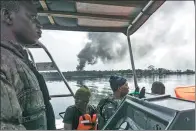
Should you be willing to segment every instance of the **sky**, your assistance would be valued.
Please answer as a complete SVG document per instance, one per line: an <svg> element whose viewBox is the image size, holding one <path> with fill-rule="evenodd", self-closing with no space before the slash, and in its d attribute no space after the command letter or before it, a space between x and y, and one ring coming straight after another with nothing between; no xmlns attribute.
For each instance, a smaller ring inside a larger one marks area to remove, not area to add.
<svg viewBox="0 0 196 131"><path fill-rule="evenodd" d="M195 9L193 1L166 1L148 20L145 24L130 37L132 42L133 54L135 62L135 68L145 69L149 67L147 66L153 65L157 68L178 69L184 70L189 69L195 70ZM89 41L88 32L61 31L47 30L43 30L43 34L40 40L48 49L52 55L57 64L62 71L74 71L79 63L77 56ZM128 48L123 49L124 53L121 59L116 59L109 61L103 61L99 58L97 63L93 65L86 65L85 70L112 70L131 69L130 57L128 53ZM31 49L33 55L36 62L50 62L50 60L46 54L43 49ZM126 37L124 34L116 34L120 40L125 41L123 46L127 46ZM118 48L115 44L111 44L111 49L116 49Z"/></svg>

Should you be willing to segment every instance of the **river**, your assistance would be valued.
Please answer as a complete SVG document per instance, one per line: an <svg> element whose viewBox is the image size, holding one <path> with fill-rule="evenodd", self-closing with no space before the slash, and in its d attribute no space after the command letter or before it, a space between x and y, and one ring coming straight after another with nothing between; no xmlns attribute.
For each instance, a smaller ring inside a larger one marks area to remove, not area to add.
<svg viewBox="0 0 196 131"><path fill-rule="evenodd" d="M160 77L158 76L152 77L144 77L138 78L138 85L141 87L145 87L147 92L151 92L151 86L154 81L159 81L163 82L166 88L166 94L170 94L171 96L175 97L174 88L178 86L186 86L195 85L195 75L168 75ZM108 82L109 78L95 78L93 79L84 79L72 80L68 80L69 84L72 89L74 93L79 87L80 83L82 83L89 87L92 93L92 95L90 103L96 105L97 105L100 99L107 95L112 93ZM57 129L63 127L62 119L59 115L60 112L64 112L68 106L73 105L74 101L73 97L63 97L59 98L52 98L51 102L53 106L55 113ZM69 94L69 92L66 86L63 82L64 81L47 81L47 85L49 90L50 95L65 94ZM132 78L127 78L129 84L130 90L130 91L134 90L133 76Z"/></svg>

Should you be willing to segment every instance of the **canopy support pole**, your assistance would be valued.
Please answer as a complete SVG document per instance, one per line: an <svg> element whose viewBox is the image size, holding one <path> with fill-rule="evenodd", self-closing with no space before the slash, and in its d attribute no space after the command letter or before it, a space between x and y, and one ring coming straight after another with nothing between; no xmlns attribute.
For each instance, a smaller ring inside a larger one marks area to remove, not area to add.
<svg viewBox="0 0 196 131"><path fill-rule="evenodd" d="M126 31L127 34L126 34L128 42L129 50L130 57L131 61L132 70L134 79L134 83L136 91L139 91L139 87L137 82L137 78L135 68L133 55L132 50L130 36L129 34L130 30L132 27L141 17L148 8L150 6L155 2L151 0L152 1L148 1L150 2L144 7L140 13L133 21L129 26L127 29L127 33Z"/></svg>
<svg viewBox="0 0 196 131"><path fill-rule="evenodd" d="M137 79L135 68L133 55L132 50L131 42L130 37L131 36L127 35L128 44L130 57L131 61L132 71L133 72L134 82L135 88L138 88Z"/></svg>

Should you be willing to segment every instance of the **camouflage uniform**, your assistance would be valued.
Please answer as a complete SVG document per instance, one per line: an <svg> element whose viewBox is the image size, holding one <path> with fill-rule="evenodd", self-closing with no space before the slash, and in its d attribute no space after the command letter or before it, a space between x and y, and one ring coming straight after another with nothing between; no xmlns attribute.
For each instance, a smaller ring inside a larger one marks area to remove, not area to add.
<svg viewBox="0 0 196 131"><path fill-rule="evenodd" d="M35 75L31 69L28 64L29 63L28 58L23 49L20 45L10 42L1 42L1 58L0 81L1 87L0 85L1 91L1 116L0 118L1 130L20 130L24 129L37 130L37 129L46 130L47 128L47 124L45 106L42 92L41 92L39 84L37 79Z"/></svg>
<svg viewBox="0 0 196 131"><path fill-rule="evenodd" d="M100 128L98 129L102 129L104 125L105 125L112 115L113 115L120 104L121 102L121 100L115 99L111 96L110 97L102 99L99 103L97 108L99 113L99 120L98 118L99 122L97 123L99 123L98 127Z"/></svg>

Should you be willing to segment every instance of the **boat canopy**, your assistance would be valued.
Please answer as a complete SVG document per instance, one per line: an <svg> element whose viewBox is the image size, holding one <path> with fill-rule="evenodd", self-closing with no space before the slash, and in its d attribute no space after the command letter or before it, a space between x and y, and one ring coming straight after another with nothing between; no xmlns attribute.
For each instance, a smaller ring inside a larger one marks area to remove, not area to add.
<svg viewBox="0 0 196 131"><path fill-rule="evenodd" d="M131 0L127 1L121 0L117 1L89 0L42 0L35 2L38 11L38 18L40 22L43 26L43 29L48 30L60 30L75 31L98 32L121 32L126 34L127 29L129 25L133 25L130 30L130 35L134 33L138 28L140 28L149 17L166 1L164 0L160 1L152 1L146 0L142 1L134 0L136 1ZM139 19L136 18L140 15Z"/></svg>

